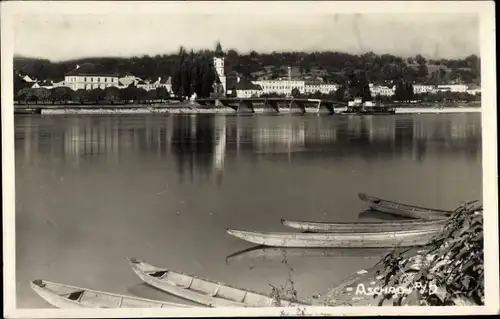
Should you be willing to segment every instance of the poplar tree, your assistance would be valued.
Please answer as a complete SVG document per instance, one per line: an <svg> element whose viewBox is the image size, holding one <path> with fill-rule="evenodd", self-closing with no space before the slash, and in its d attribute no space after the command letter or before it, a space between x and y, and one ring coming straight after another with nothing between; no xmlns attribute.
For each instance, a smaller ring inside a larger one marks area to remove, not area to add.
<svg viewBox="0 0 500 319"><path fill-rule="evenodd" d="M218 78L213 63L211 53L207 51L201 51L197 53L191 52L188 56L184 50L180 56L178 66L175 70L172 79L172 88L176 95L184 98L192 96L193 93L196 93L197 97L209 97L213 91L213 87Z"/></svg>

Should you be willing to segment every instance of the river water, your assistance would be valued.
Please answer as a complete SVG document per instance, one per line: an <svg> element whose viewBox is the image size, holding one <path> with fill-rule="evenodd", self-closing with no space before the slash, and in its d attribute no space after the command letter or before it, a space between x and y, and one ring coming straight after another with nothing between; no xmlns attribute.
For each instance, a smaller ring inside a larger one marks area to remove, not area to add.
<svg viewBox="0 0 500 319"><path fill-rule="evenodd" d="M340 257L325 257L308 251L294 250L295 254L272 249L226 257L255 245L227 235L225 228L270 231L290 231L280 223L280 219L347 221L372 220L378 216L363 211L367 208L356 196L362 192L397 201L436 208L453 209L465 200L482 200L481 137L481 114L399 115L388 116L246 115L166 115L101 115L15 116L16 208L16 287L17 306L21 308L51 308L30 289L29 281L37 278L98 290L163 300L180 301L142 284L129 267L126 257L136 257L155 265L262 292L271 292L271 286L281 287L291 278L300 298L326 290L356 270L369 267L377 261L376 256L355 253Z"/></svg>

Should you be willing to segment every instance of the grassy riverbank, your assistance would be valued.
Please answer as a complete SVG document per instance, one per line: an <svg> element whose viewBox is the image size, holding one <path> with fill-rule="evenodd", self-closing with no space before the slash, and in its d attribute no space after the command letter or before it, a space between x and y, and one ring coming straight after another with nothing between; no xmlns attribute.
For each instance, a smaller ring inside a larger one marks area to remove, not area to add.
<svg viewBox="0 0 500 319"><path fill-rule="evenodd" d="M445 305L484 305L483 216L482 206L476 207L469 203L458 208L449 219L442 232L432 238L426 246L416 250L406 250L396 249L384 257L372 269L359 271L334 288L324 294L317 295L311 300L316 304L332 306L337 305L372 305L376 306L387 305L399 306L404 305L436 306ZM378 295L374 290L375 286L380 289Z"/></svg>

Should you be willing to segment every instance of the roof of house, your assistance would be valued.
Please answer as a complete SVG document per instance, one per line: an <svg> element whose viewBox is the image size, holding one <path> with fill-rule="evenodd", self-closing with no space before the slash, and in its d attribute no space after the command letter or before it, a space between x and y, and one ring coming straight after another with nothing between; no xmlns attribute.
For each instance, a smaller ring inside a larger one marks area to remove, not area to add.
<svg viewBox="0 0 500 319"><path fill-rule="evenodd" d="M111 76L115 77L119 75L117 74L106 72L104 72L100 66L93 64L89 63L85 63L74 69L68 72L66 75L74 75L78 76L82 75L97 76Z"/></svg>
<svg viewBox="0 0 500 319"><path fill-rule="evenodd" d="M171 84L171 77L167 77L169 78L161 78L160 83L161 84Z"/></svg>
<svg viewBox="0 0 500 319"><path fill-rule="evenodd" d="M234 84L233 88L236 90L262 90L261 86L259 85L254 84L246 78L240 78L240 81Z"/></svg>

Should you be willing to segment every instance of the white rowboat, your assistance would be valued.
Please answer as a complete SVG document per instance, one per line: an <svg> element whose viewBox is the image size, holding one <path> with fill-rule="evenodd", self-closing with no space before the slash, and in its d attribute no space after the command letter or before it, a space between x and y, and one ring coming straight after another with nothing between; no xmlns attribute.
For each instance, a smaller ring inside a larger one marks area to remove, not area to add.
<svg viewBox="0 0 500 319"><path fill-rule="evenodd" d="M345 233L297 233L275 232L256 232L227 229L227 233L231 235L249 242L261 245L277 247L305 247L328 248L372 248L393 247L397 246L402 247L422 246L428 243L431 238L439 232L439 230L419 231L378 232L349 234Z"/></svg>
<svg viewBox="0 0 500 319"><path fill-rule="evenodd" d="M303 221L294 221L281 219L281 223L285 226L303 231L312 232L325 232L348 233L380 232L390 232L418 230L438 230L443 228L446 222L446 219L429 221L414 221L380 222L325 222Z"/></svg>
<svg viewBox="0 0 500 319"><path fill-rule="evenodd" d="M152 300L104 292L57 283L38 279L31 282L31 287L39 296L52 305L58 308L187 308L191 306L181 304Z"/></svg>
<svg viewBox="0 0 500 319"><path fill-rule="evenodd" d="M303 305L289 300L282 300L278 301L268 295L247 290L236 288L225 284L204 279L190 275L174 271L170 269L157 267L133 258L129 258L130 263L134 272L138 275L140 279L146 283L163 291L185 299L211 307L269 307L276 306L287 307Z"/></svg>

